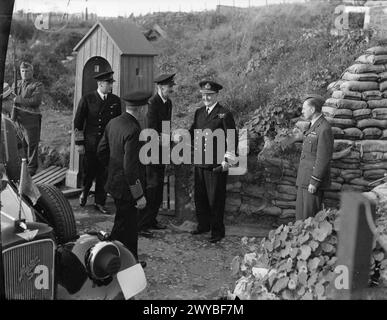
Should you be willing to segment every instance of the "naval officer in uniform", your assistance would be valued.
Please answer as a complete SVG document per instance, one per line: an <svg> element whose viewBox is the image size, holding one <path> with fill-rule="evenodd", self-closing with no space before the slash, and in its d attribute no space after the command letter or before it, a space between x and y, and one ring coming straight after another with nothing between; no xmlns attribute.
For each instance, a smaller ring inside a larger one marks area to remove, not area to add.
<svg viewBox="0 0 387 320"><path fill-rule="evenodd" d="M114 80L113 77L113 71L109 71L98 74L94 78L96 79L98 87L95 91L88 93L82 97L78 105L74 120L74 132L76 148L79 154L84 154L84 163L83 190L79 200L82 207L86 204L88 195L94 179L95 179L95 201L94 205L97 210L104 214L110 214L105 207L106 195L104 188L107 173L97 157L97 146L102 137L105 128L109 121L121 114L121 101L119 97L111 93Z"/></svg>
<svg viewBox="0 0 387 320"><path fill-rule="evenodd" d="M199 83L201 93L204 106L196 110L194 117L194 121L190 129L191 136L194 140L194 153L198 152L202 155L200 163L195 163L194 174L194 195L196 211L198 223L197 229L191 233L195 235L208 232L211 232L210 242L214 243L220 241L225 235L225 229L223 220L224 216L227 178L230 165L235 163L236 158L237 142L233 141L227 139L227 130L232 130L237 138L235 122L230 110L223 106L218 101L218 93L223 87L214 81L204 80ZM224 134L225 139L222 141L210 135L216 130L221 130ZM220 148L224 152L218 152L218 143L225 143L224 148ZM205 159L208 152L212 153L212 158L209 162ZM197 133L200 132L204 135L199 139ZM211 146L209 139L213 139Z"/></svg>

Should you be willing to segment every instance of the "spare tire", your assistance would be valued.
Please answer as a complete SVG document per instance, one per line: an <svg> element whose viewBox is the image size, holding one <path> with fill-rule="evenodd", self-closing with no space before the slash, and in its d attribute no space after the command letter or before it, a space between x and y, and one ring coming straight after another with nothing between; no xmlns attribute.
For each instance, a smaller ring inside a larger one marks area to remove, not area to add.
<svg viewBox="0 0 387 320"><path fill-rule="evenodd" d="M34 207L54 230L56 239L59 244L63 244L72 241L78 237L76 227L75 218L71 207L68 201L59 189L52 185L47 184L37 185L37 186L41 194L41 196Z"/></svg>

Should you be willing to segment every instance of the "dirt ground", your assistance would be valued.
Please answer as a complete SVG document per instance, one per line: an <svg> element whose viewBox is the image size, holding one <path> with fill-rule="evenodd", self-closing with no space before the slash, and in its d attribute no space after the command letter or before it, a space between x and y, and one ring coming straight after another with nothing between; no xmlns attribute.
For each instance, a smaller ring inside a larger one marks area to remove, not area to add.
<svg viewBox="0 0 387 320"><path fill-rule="evenodd" d="M209 234L193 236L188 232L177 231L173 226L174 218L166 215L160 215L161 221L169 226L168 229L154 232L155 236L151 239L139 237L139 259L147 261L147 266L144 270L147 278L147 288L135 298L153 300L170 299L174 300L211 299L216 300L223 296L228 289L233 290L234 284L237 279L232 277L230 273L230 263L235 256L241 253L241 239L244 235L255 234L262 236L266 235L268 230L253 226L226 226L226 238L214 245L209 242ZM111 231L115 215L103 215L95 211L92 205L94 199L89 198L86 207L80 207L77 198L69 199L74 211L79 233L84 233L91 230L98 230ZM114 204L112 199L108 198L107 207L114 213Z"/></svg>

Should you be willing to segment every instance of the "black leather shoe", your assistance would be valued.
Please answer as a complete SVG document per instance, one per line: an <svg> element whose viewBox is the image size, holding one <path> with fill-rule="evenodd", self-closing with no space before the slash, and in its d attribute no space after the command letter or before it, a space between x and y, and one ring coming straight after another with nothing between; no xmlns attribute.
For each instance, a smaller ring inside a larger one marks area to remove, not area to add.
<svg viewBox="0 0 387 320"><path fill-rule="evenodd" d="M139 231L138 232L138 236L142 236L148 238L153 238L153 233L151 231L147 230L141 230Z"/></svg>
<svg viewBox="0 0 387 320"><path fill-rule="evenodd" d="M150 227L149 229L159 230L163 230L167 228L168 227L160 223L156 223L156 224Z"/></svg>
<svg viewBox="0 0 387 320"><path fill-rule="evenodd" d="M87 196L82 193L81 194L79 198L79 204L82 208L83 207L86 205L87 201Z"/></svg>
<svg viewBox="0 0 387 320"><path fill-rule="evenodd" d="M191 231L192 236L193 235L197 235L209 232L211 230L203 230L198 229Z"/></svg>
<svg viewBox="0 0 387 320"><path fill-rule="evenodd" d="M217 237L211 237L209 241L211 243L216 243L222 240L223 237L219 236L215 236Z"/></svg>
<svg viewBox="0 0 387 320"><path fill-rule="evenodd" d="M106 207L100 204L94 204L95 209L100 212L100 213L109 215L110 213L106 208Z"/></svg>
<svg viewBox="0 0 387 320"><path fill-rule="evenodd" d="M140 263L141 267L144 268L148 265L147 264L145 261L142 260L137 262Z"/></svg>

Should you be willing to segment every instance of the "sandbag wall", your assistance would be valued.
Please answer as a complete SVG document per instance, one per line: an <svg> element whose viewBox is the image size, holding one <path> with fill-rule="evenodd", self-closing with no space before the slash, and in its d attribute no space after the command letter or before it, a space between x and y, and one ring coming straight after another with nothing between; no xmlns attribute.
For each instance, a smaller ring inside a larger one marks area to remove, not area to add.
<svg viewBox="0 0 387 320"><path fill-rule="evenodd" d="M353 65L346 69L340 80L330 85L328 89L332 91L331 98L327 99L322 111L327 119L331 124L335 140L335 155L331 165L332 186L325 196L327 205L337 205L341 192L351 190L363 192L372 189L369 183L384 176L387 170L387 47L374 47L367 50L364 55L360 56Z"/></svg>

